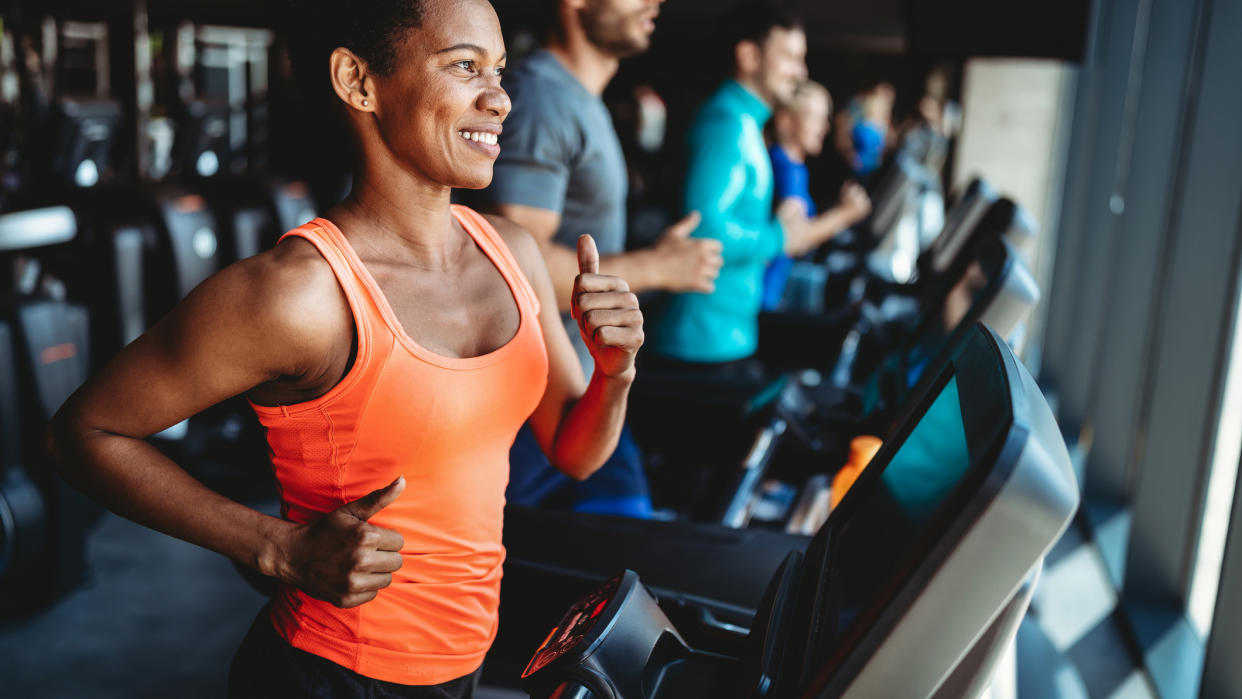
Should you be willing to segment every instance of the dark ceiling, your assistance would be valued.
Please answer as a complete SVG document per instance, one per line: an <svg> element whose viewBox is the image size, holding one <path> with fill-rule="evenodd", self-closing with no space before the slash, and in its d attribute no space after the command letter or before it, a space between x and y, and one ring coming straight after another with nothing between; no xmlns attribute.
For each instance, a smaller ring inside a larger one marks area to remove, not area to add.
<svg viewBox="0 0 1242 699"><path fill-rule="evenodd" d="M916 53L940 57L999 56L1048 57L1076 61L1083 57L1092 0L1029 0L1023 3L1012 0L803 0L792 3L804 17L812 50L838 52L887 53ZM666 0L661 13L669 20L690 20L705 27L738 0ZM528 12L533 0L492 0L502 15L519 16Z"/></svg>
<svg viewBox="0 0 1242 699"><path fill-rule="evenodd" d="M910 53L959 58L984 55L1046 57L1080 61L1085 48L1091 0L1034 0L1022 3L1009 0L802 0L793 2L805 19L812 50L882 54ZM260 26L274 24L288 0L145 0L153 20L186 18L197 22ZM124 11L134 0L0 0L0 5L18 6L29 14L68 11L84 19ZM737 0L667 0L662 9L665 18L686 26L707 25ZM535 0L491 0L503 17L519 17L529 14Z"/></svg>

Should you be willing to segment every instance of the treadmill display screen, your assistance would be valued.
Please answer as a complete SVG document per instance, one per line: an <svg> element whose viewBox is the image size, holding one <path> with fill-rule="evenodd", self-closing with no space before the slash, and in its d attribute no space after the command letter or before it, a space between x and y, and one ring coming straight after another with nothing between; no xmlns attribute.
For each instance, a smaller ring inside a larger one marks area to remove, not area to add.
<svg viewBox="0 0 1242 699"><path fill-rule="evenodd" d="M595 591L578 601L566 614L559 624L553 628L528 665L521 677L527 677L543 668L582 643L600 617L607 604L616 595L622 576L616 576Z"/></svg>
<svg viewBox="0 0 1242 699"><path fill-rule="evenodd" d="M812 654L821 663L832 657L842 641L870 622L890 586L928 533L928 525L967 474L971 463L956 379L952 376L893 456L880 477L832 534L829 553L827 601L819 619Z"/></svg>

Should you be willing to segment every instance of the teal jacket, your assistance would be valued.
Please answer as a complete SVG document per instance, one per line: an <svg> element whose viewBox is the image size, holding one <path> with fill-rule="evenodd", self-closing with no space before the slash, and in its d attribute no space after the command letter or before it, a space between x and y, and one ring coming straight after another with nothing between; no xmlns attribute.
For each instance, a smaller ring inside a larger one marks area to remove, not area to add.
<svg viewBox="0 0 1242 699"><path fill-rule="evenodd" d="M703 220L692 236L721 240L724 263L712 294L690 293L673 294L654 326L652 348L657 354L687 362L725 362L748 357L756 352L758 341L758 316L762 301L764 272L767 264L784 250L784 232L773 214L773 173L763 136L763 126L772 114L768 106L736 81L729 80L705 103L695 117L688 135L688 167L683 199L684 211L700 211Z"/></svg>

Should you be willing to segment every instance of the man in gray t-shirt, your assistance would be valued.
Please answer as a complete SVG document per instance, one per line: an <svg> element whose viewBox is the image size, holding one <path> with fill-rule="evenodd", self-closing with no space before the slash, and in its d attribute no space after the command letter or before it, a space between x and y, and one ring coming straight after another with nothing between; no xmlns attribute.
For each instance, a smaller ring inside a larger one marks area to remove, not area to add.
<svg viewBox="0 0 1242 699"><path fill-rule="evenodd" d="M601 255L601 272L625 279L634 293L652 290L710 293L722 262L719 241L689 237L700 217L693 213L670 227L650 249L625 251L627 169L611 118L600 96L616 72L621 58L646 50L662 0L541 0L555 6L556 24L546 45L512 67L503 84L512 101L512 109L504 124L492 184L482 195L486 207L524 226L540 244L558 301L587 376L591 375L591 360L568 313L572 287L577 273L576 240L581 233L593 235ZM645 506L632 501L633 497L647 498L640 457L626 431L614 457L568 497L575 508L641 516ZM527 467L539 456L525 428L515 443L511 458L510 501L528 504L547 502L554 476Z"/></svg>
<svg viewBox="0 0 1242 699"><path fill-rule="evenodd" d="M556 3L557 25L546 45L514 65L503 81L513 105L500 137L501 152L495 164L492 184L482 195L487 207L525 227L541 244L562 313L568 313L572 285L577 272L576 239L582 233L594 235L601 255L601 272L624 278L635 293L652 290L710 293L721 263L719 242L688 237L699 222L695 213L673 225L650 249L625 251L627 176L625 160L610 116L600 96L617 69L621 58L646 50L662 0L597 0L580 9L573 0L543 0ZM590 360L571 320L568 326L589 377Z"/></svg>
<svg viewBox="0 0 1242 699"><path fill-rule="evenodd" d="M599 95L589 92L550 51L540 48L518 63L505 77L504 83L514 107L504 124L501 139L501 153L494 166L493 182L484 195L494 208L531 228L544 247L574 251L579 235L592 234L602 258L624 253L626 233L625 209L628 179L625 160L609 113ZM564 317L587 376L591 369L591 359L572 319ZM554 226L530 225L520 213L514 217L512 212L518 208L538 210L539 219L556 214L560 221ZM549 266L555 280L561 270ZM567 308L567 295L560 307Z"/></svg>

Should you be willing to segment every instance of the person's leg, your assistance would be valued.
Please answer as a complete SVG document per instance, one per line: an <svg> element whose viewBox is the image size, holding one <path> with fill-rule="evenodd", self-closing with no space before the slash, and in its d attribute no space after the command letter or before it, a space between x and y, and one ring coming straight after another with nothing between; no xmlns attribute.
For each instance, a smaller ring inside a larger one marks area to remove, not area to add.
<svg viewBox="0 0 1242 699"><path fill-rule="evenodd" d="M616 450L600 469L585 480L578 482L555 469L544 455L528 425L523 425L510 451L510 478L506 493L506 502L535 507L566 508L577 511L642 518L651 517L651 502L641 454L627 427L623 428Z"/></svg>
<svg viewBox="0 0 1242 699"><path fill-rule="evenodd" d="M404 685L365 677L333 662L289 645L277 633L270 620L270 609L266 605L255 620L234 657L228 680L228 698L233 699L319 698L328 699L471 699L476 688L480 669L459 678L435 685Z"/></svg>
<svg viewBox="0 0 1242 699"><path fill-rule="evenodd" d="M571 487L572 479L554 468L546 457L527 422L521 427L510 450L510 471L509 482L505 492L506 502L526 506L541 506L561 492L567 491Z"/></svg>
<svg viewBox="0 0 1242 699"><path fill-rule="evenodd" d="M574 502L571 507L574 511L617 515L638 518L650 518L652 514L652 504L641 451L633 438L627 424L623 429L614 452L600 469L585 480L574 484Z"/></svg>
<svg viewBox="0 0 1242 699"><path fill-rule="evenodd" d="M342 697L346 699L364 699L369 695L345 673L354 674L324 659L288 645L277 633L270 619L270 606L265 606L253 623L235 656L229 673L228 694L229 699L258 699L268 697Z"/></svg>

